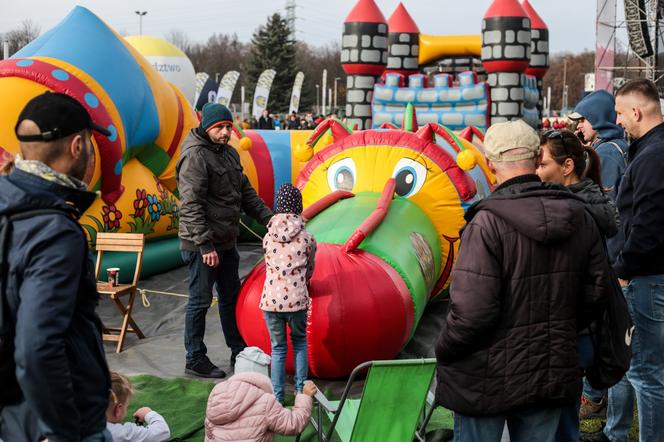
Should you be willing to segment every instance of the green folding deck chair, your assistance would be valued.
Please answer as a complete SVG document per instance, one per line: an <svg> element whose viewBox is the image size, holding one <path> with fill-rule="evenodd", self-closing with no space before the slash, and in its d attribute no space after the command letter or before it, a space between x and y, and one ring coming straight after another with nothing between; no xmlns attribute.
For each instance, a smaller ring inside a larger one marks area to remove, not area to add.
<svg viewBox="0 0 664 442"><path fill-rule="evenodd" d="M436 367L436 359L415 359L366 362L356 367L351 374L340 400L331 402L320 392L315 395L318 405L317 415L312 415L312 424L317 431L319 441L329 441L335 431L342 442L358 441L363 442L379 441L384 442L397 442L412 441L421 418L428 392ZM367 368L369 368L361 397L357 399L348 398L352 384L357 376ZM326 431L323 427L322 412L324 412L332 423Z"/></svg>

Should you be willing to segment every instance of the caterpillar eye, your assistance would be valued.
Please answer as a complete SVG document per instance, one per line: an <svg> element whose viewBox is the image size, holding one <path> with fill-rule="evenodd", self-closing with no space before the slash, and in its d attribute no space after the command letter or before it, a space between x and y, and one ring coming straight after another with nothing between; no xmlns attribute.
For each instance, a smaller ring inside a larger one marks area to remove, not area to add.
<svg viewBox="0 0 664 442"><path fill-rule="evenodd" d="M401 158L397 164L392 175L396 182L396 193L401 196L408 197L415 195L422 187L426 180L427 170L423 164L409 158Z"/></svg>
<svg viewBox="0 0 664 442"><path fill-rule="evenodd" d="M356 167L352 158L345 158L332 164L328 169L327 173L328 185L332 191L339 190L352 191L355 183L356 171Z"/></svg>

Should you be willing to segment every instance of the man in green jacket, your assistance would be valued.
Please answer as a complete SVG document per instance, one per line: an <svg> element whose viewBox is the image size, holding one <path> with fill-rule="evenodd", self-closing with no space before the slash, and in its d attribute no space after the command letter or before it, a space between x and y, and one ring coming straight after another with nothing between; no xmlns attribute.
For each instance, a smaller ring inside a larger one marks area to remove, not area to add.
<svg viewBox="0 0 664 442"><path fill-rule="evenodd" d="M189 269L189 298L186 310L185 327L186 368L184 372L202 377L223 378L226 374L209 360L203 339L205 330L205 316L211 304L213 285L217 286L220 319L226 343L231 350L231 368L234 364L236 355L246 346L238 330L235 314L236 302L240 286L238 271L239 259L236 243L242 210L265 226L273 213L259 197L244 173L238 153L228 143L232 130L232 114L226 107L217 103L208 103L203 108L200 126L191 130L181 146L181 156L176 167L181 201L179 232L181 254Z"/></svg>

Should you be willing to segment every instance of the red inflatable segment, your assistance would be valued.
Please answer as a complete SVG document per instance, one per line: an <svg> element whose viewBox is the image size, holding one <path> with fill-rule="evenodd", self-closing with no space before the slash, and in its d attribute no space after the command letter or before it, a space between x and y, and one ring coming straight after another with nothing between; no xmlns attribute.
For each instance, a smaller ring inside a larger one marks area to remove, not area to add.
<svg viewBox="0 0 664 442"><path fill-rule="evenodd" d="M332 379L345 376L358 364L368 360L393 358L407 342L414 318L414 308L412 299L404 281L394 269L378 257L360 250L350 253L343 253L340 245L324 243L319 245L316 257L316 268L309 288L312 301L307 324L309 371L311 377ZM265 277L265 264L260 262L248 276L240 292L237 307L238 326L241 334L248 345L260 347L265 353L271 354L269 334L264 322L263 313L258 307ZM289 341L289 353L287 357L287 370L293 371L292 345Z"/></svg>

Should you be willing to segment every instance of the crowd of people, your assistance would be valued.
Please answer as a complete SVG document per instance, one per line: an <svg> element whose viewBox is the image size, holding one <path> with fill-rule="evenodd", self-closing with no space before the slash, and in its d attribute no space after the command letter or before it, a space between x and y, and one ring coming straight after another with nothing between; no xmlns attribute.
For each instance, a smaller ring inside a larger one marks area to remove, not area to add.
<svg viewBox="0 0 664 442"><path fill-rule="evenodd" d="M261 116L257 119L253 117L241 119L241 116L236 115L233 122L244 129L279 130L312 130L321 122L326 118L337 118L337 114L333 112L326 115L315 114L311 112L300 114L294 111L289 114L280 115L264 110Z"/></svg>
<svg viewBox="0 0 664 442"><path fill-rule="evenodd" d="M449 308L434 350L438 361L435 402L454 412L454 441L499 441L506 425L512 441L579 441L579 419L607 408L607 423L601 432L586 436L596 440L627 441L636 398L640 441L664 440L664 213L664 182L659 175L664 159L664 126L657 87L646 79L626 83L615 96L600 90L583 99L570 116L577 132L558 127L537 132L521 120L492 125L483 141L487 163L498 181L493 193L468 209L449 293ZM16 132L21 151L10 173L0 177L0 262L3 266L0 341L0 439L8 441L161 441L171 436L168 425L158 413L144 406L133 414L139 425L124 423L133 388L125 376L108 370L101 338L101 324L95 312L98 297L85 235L77 220L95 198L85 185L95 160L90 134L111 135L95 122L79 103L63 94L46 93L31 100L18 117ZM278 190L274 213L258 196L243 171L237 152L228 144L234 119L228 108L216 103L204 106L199 126L191 130L182 146L176 172L181 199L179 236L182 256L189 269L189 292L185 320L185 372L196 376L221 379L228 374L211 362L204 342L205 316L211 305L213 286L218 286L220 322L236 373L215 386L209 398L205 422L206 441L270 440L274 434L297 434L306 427L317 388L307 380L306 317L310 302L307 286L313 272L316 243L302 219L302 197L298 189L288 184ZM263 244L267 275L260 301L272 345L272 376L238 369L237 358L247 350L234 317L239 288L237 239L242 211L268 228ZM604 391L583 380L584 371L598 362L594 332L618 281L634 325L624 337L632 349L631 365L619 382ZM284 408L287 329L295 355L295 407ZM257 124L275 124L267 111Z"/></svg>

